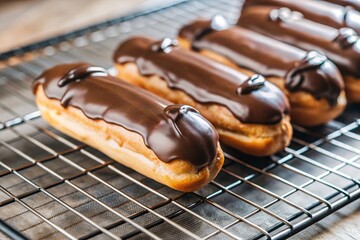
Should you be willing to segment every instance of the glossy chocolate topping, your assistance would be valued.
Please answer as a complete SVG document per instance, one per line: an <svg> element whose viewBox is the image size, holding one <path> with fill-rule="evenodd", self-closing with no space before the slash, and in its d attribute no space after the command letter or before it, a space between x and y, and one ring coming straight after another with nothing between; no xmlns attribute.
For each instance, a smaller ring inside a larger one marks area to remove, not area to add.
<svg viewBox="0 0 360 240"><path fill-rule="evenodd" d="M212 103L221 105L229 109L237 119L244 123L265 124L274 124L280 122L285 114L288 112L288 104L286 99L281 91L270 83L266 82L255 87L251 83L243 85L247 81L253 82L253 78L244 75L239 72L193 52L177 47L176 41L172 41L167 38L162 41L154 41L148 38L136 37L128 40L121 44L114 55L114 61L121 64L132 62L137 65L141 74L146 76L151 75L157 75L164 79L170 88L181 90L198 102L206 104ZM159 46L168 46L159 51ZM237 91L240 86L243 90Z"/></svg>
<svg viewBox="0 0 360 240"><path fill-rule="evenodd" d="M357 10L360 11L360 0L325 0L325 1L337 4L343 6L348 6L352 7Z"/></svg>
<svg viewBox="0 0 360 240"><path fill-rule="evenodd" d="M299 13L292 11L287 8L272 9L271 7L255 6L247 8L243 11L239 20L238 25L260 33L270 37L299 47L306 50L315 50L323 52L339 67L343 74L348 75L352 75L356 77L360 77L360 42L358 36L353 32L349 35L349 30L340 29L340 30L310 21L304 18L299 17ZM346 41L342 41L345 37Z"/></svg>
<svg viewBox="0 0 360 240"><path fill-rule="evenodd" d="M206 20L198 20L184 27L180 31L179 36L191 42L192 46L194 50L209 50L227 58L240 67L259 73L267 77L275 76L286 79L286 88L291 91L304 91L309 93L318 99L322 98L327 99L330 104L335 104L338 97L343 88L343 82L342 77L335 65L331 62L323 55L314 51L307 52L292 46L267 37L240 27L228 27L227 29L219 30L213 29L211 24L214 20L220 22L218 17L210 21Z"/></svg>
<svg viewBox="0 0 360 240"><path fill-rule="evenodd" d="M251 92L255 91L264 87L266 82L263 76L257 74L252 76L248 79L248 80L242 83L237 89L237 93L238 95L242 95L251 94Z"/></svg>
<svg viewBox="0 0 360 240"><path fill-rule="evenodd" d="M112 124L118 125L141 135L145 143L158 157L161 161L169 162L175 159L182 159L192 164L198 169L211 164L217 156L217 150L218 134L211 124L198 113L194 108L183 105L172 105L168 102L148 92L108 75L107 70L84 63L59 65L47 70L33 82L34 93L39 85L43 86L46 96L59 101L64 108L71 106L80 109L89 119L100 119Z"/></svg>
<svg viewBox="0 0 360 240"><path fill-rule="evenodd" d="M346 27L354 29L358 33L360 33L360 12L350 7L345 7L323 1L305 0L298 1L294 0L246 0L243 10L244 9L255 5L272 6L277 8L281 7L285 7L290 9L293 11L297 11L303 14L305 18L326 25L333 27L338 29Z"/></svg>
<svg viewBox="0 0 360 240"><path fill-rule="evenodd" d="M339 29L339 34L334 40L334 42L339 44L343 50L351 47L355 45L359 41L359 37L353 29L347 28L341 28L343 29Z"/></svg>

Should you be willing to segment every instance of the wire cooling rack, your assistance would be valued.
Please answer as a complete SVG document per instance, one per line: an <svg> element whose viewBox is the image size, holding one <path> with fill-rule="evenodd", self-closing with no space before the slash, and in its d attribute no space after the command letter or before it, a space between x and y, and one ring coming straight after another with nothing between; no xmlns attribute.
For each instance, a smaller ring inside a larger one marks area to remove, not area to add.
<svg viewBox="0 0 360 240"><path fill-rule="evenodd" d="M113 161L101 153L53 129L40 118L31 91L31 81L45 69L56 64L82 60L110 68L112 52L118 43L131 35L143 34L158 38L166 36L174 36L181 25L200 16L209 17L217 13L223 14L233 23L238 16L241 0L216 0L200 1L192 0L157 10L121 18L70 34L1 55L0 86L0 239L25 239L117 239L121 238L144 239L148 238L185 239L283 239L296 233L360 197L359 183L360 165L360 111L358 106L349 106L343 115L322 128L308 129L294 126L294 138L290 146L280 153L268 158L256 158L244 155L232 149L224 147L226 156L225 165L216 179L204 188L194 193L181 193L153 181Z"/></svg>

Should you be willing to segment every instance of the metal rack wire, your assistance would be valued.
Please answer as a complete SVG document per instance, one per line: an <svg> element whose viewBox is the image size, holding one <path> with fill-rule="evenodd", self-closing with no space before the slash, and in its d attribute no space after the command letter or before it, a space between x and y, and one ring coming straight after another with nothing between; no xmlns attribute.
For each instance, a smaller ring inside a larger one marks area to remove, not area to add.
<svg viewBox="0 0 360 240"><path fill-rule="evenodd" d="M226 158L224 167L217 178L207 186L195 193L181 193L153 181L113 161L101 153L53 129L40 118L31 91L31 81L46 68L62 62L85 61L111 68L111 54L117 44L130 35L143 34L158 38L176 34L176 30L183 24L200 16L209 17L217 13L223 14L231 21L236 21L242 0L193 0L155 11L129 16L101 24L82 31L2 55L0 76L0 239L14 238L53 239L109 239L130 238L137 239L150 238L209 239L283 239L296 233L360 197L360 119L360 112L358 106L349 106L342 116L323 127L310 130L296 126L293 142L285 151L268 158L256 158L244 155L225 146Z"/></svg>

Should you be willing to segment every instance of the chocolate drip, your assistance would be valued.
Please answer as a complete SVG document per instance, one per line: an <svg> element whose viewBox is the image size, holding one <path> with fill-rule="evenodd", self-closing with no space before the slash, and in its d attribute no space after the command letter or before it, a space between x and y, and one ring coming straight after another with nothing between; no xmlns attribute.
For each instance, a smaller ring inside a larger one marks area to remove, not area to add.
<svg viewBox="0 0 360 240"><path fill-rule="evenodd" d="M211 27L210 21L206 20L198 20L182 28L179 33L180 37L190 41L194 50L209 50L218 54L228 59L240 67L259 73L267 77L277 77L286 79L285 87L290 91L304 91L310 93L317 99L324 98L331 104L335 104L338 97L343 88L342 78L336 67L323 55L315 51L307 53L302 50L248 30L238 27L229 27L228 29L217 31ZM206 30L207 34L202 34L201 38L195 37L202 29ZM207 30L212 29L212 31Z"/></svg>
<svg viewBox="0 0 360 240"><path fill-rule="evenodd" d="M106 69L99 67L83 65L78 67L71 70L58 81L58 87L62 87L71 82L76 81L80 81L85 78L91 76L107 76L109 75Z"/></svg>
<svg viewBox="0 0 360 240"><path fill-rule="evenodd" d="M334 41L339 35L338 29L330 27L302 18L287 18L286 21L272 21L270 16L279 14L279 11L289 11L287 10L280 10L262 6L255 6L244 9L238 22L238 25L249 29L270 37L301 48L309 51L314 50L322 52L338 66L344 75L351 75L356 77L360 77L360 42L352 33L349 38L345 41L346 51L338 43L339 41ZM341 37L337 39L341 41ZM351 44L346 43L346 42L350 42Z"/></svg>
<svg viewBox="0 0 360 240"><path fill-rule="evenodd" d="M263 76L256 74L257 75L253 75L247 80L239 86L237 90L237 94L241 95L248 94L259 89L263 87L265 87L265 80Z"/></svg>
<svg viewBox="0 0 360 240"><path fill-rule="evenodd" d="M145 143L158 157L161 161L168 162L177 159L185 160L199 169L211 164L216 159L218 136L212 125L190 106L180 105L171 105L166 101L141 89L108 75L105 69L82 63L59 65L46 71L34 81L33 88L35 93L38 86L42 86L48 98L59 100L64 108L71 106L80 109L89 119L102 120L112 124L118 125L141 135Z"/></svg>
<svg viewBox="0 0 360 240"><path fill-rule="evenodd" d="M286 78L286 86L289 90L294 91L295 91L300 88L301 85L304 80L304 76L305 75L301 74L307 70L314 68L318 68L322 65L327 61L327 58L323 55L315 51L310 51L312 52L308 52L305 58L297 64L297 66L287 73Z"/></svg>
<svg viewBox="0 0 360 240"><path fill-rule="evenodd" d="M285 78L286 80L285 84L287 89L291 91L296 91L299 89L305 89L312 86L304 82L307 76L306 73L312 70L318 69L322 66L328 61L326 57L322 54L315 51L311 51L306 54L306 57L302 61L298 62L297 66L287 73ZM333 89L331 84L327 84L327 88L324 88L324 91L318 92L314 95L319 99L324 98L328 99L329 103L332 105L336 105L338 96L341 90L338 88ZM314 77L313 81L317 80ZM322 79L327 80L326 77Z"/></svg>
<svg viewBox="0 0 360 240"><path fill-rule="evenodd" d="M360 34L360 12L356 11L351 7L344 7L330 3L322 1L306 0L297 1L291 0L247 0L244 5L243 10L249 8L253 6L270 6L273 8L278 8L282 7L290 9L293 11L300 12L306 19L326 25L330 26L334 28L338 29L346 27L354 29L358 33ZM292 14L291 12L286 14Z"/></svg>
<svg viewBox="0 0 360 240"><path fill-rule="evenodd" d="M255 89L248 94L237 95L237 88L248 79L248 77L232 69L193 52L183 49L174 47L171 52L165 53L166 52L153 51L155 45L162 45L163 41L157 42L150 39L140 37L136 37L128 40L121 44L114 55L114 61L123 64L130 62L135 63L138 67L141 74L145 76L158 75L166 81L169 88L181 90L198 102L206 104L218 104L228 108L233 115L243 123L266 124L275 124L281 121L283 117L288 111L288 104L282 92L270 83L265 82L263 87Z"/></svg>
<svg viewBox="0 0 360 240"><path fill-rule="evenodd" d="M339 34L334 40L334 42L338 43L343 49L349 48L355 44L359 41L359 37L353 29L347 28L341 28L343 29L339 29Z"/></svg>

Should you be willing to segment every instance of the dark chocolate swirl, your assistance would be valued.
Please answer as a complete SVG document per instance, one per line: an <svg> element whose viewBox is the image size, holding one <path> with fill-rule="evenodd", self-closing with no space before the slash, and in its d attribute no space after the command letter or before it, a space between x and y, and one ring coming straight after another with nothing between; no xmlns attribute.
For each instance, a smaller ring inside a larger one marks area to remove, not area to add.
<svg viewBox="0 0 360 240"><path fill-rule="evenodd" d="M240 27L230 27L224 30L217 30L211 28L211 21L205 20L198 20L183 27L179 32L179 36L191 42L192 49L198 51L205 50L209 50L218 54L228 59L240 67L259 73L267 77L277 77L286 79L285 87L290 91L304 91L310 93L317 99L324 98L331 104L335 104L337 99L343 88L343 83L342 78L336 67L323 55L315 51L312 51L308 53L302 50ZM202 38L196 37L204 28L207 34L201 34ZM212 29L212 31L207 30Z"/></svg>
<svg viewBox="0 0 360 240"><path fill-rule="evenodd" d="M131 62L136 64L141 74L145 76L157 75L166 81L169 88L177 89L182 91L192 97L195 101L206 104L218 104L226 107L239 120L244 123L265 124L275 124L281 121L284 115L288 113L288 104L286 99L282 92L272 84L265 82L263 87L257 89L248 94L237 95L237 88L248 79L248 76L193 52L180 48L173 48L171 52L166 53L152 50L153 46L157 44L161 45L162 41L156 41L146 38L140 37L136 37L127 40L119 46L114 55L114 61L123 64Z"/></svg>
<svg viewBox="0 0 360 240"><path fill-rule="evenodd" d="M285 21L272 21L269 16L279 11L272 8L274 7L259 6L252 6L243 11L238 22L238 25L275 39L301 48L308 51L314 50L322 52L338 66L344 75L348 75L355 76L356 78L360 77L360 42L356 36L352 33L343 41L342 37L339 38L339 33L338 29L334 28L305 19L306 18L294 19L290 18ZM347 47L345 50L338 42L344 42L343 46ZM337 37L338 40L334 41Z"/></svg>
<svg viewBox="0 0 360 240"><path fill-rule="evenodd" d="M185 160L199 169L209 165L215 160L217 153L218 134L211 124L205 119L193 107L182 105L172 105L168 102L148 92L108 75L106 70L85 63L59 65L47 70L33 82L33 88L35 93L38 86L42 86L47 97L58 100L64 108L71 106L80 109L89 119L100 119L112 124L118 125L141 135L145 143L158 157L161 161L168 162L177 159Z"/></svg>

